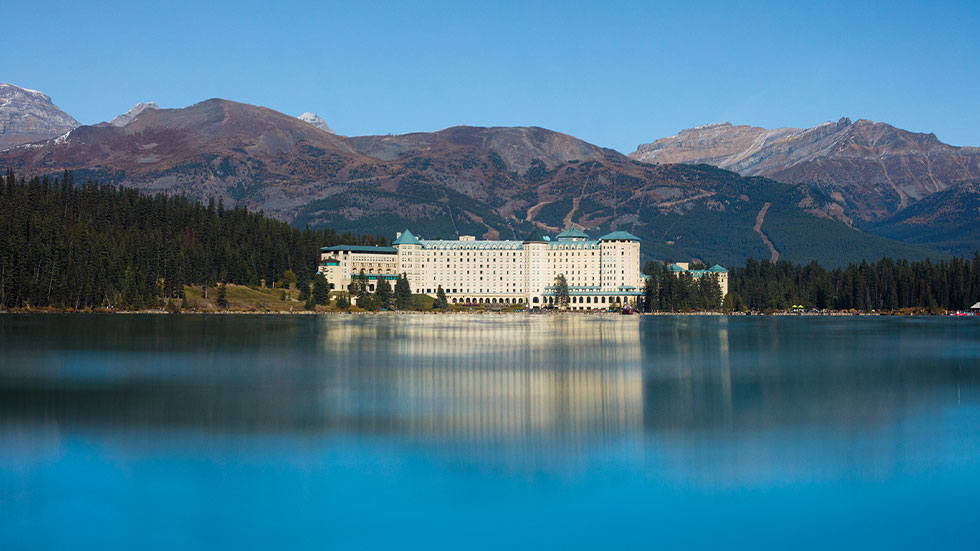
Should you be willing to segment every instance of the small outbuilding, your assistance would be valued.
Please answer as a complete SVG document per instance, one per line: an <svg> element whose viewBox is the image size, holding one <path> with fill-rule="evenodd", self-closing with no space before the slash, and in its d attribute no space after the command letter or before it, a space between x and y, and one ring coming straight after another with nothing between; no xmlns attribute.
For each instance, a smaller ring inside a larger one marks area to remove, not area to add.
<svg viewBox="0 0 980 551"><path fill-rule="evenodd" d="M980 302L978 302L971 306L970 310L975 314L976 314L980 315Z"/></svg>

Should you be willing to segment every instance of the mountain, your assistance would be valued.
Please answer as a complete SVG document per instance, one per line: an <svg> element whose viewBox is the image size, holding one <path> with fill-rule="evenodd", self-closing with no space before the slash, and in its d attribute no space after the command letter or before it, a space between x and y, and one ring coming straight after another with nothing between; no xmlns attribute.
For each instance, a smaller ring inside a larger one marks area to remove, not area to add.
<svg viewBox="0 0 980 551"><path fill-rule="evenodd" d="M933 194L875 225L869 229L878 234L911 243L924 245L934 249L961 256L969 256L980 248L980 183L975 182L961 184Z"/></svg>
<svg viewBox="0 0 980 551"><path fill-rule="evenodd" d="M83 126L56 140L0 152L0 164L23 174L56 174L66 169L75 171L75 182L90 178L151 192L178 193L198 200L221 199L301 225L392 235L406 227L427 238L453 238L464 233L489 238L522 239L536 229L550 234L574 226L597 236L612 230L627 230L645 239L643 253L649 258L684 260L693 258L730 265L751 257L781 258L802 262L815 258L829 266L884 256L923 258L932 252L852 229L837 221L817 218L797 206L797 188L762 178L750 178L709 166L647 164L561 133L534 127L455 127L435 132L388 136L341 137L324 132L301 120L269 109L216 98L181 109L145 109L123 126Z"/></svg>
<svg viewBox="0 0 980 551"><path fill-rule="evenodd" d="M196 199L223 198L227 201L265 209L269 214L288 220L292 212L304 205L326 185L325 180L345 177L340 171L342 167L371 159L361 156L339 138L321 131L300 120L268 109L213 98L182 109L145 109L124 126L101 125L79 127L62 139L37 146L13 148L0 156L17 171L50 172L66 169L77 170L76 181L91 178L133 187L150 192L180 193Z"/></svg>
<svg viewBox="0 0 980 551"><path fill-rule="evenodd" d="M112 119L109 124L113 126L124 126L133 120L138 115L147 109L160 109L156 103L148 102L142 102L137 104L124 114L121 114Z"/></svg>
<svg viewBox="0 0 980 551"><path fill-rule="evenodd" d="M26 89L7 83L0 83L0 150L10 147L58 137L79 126L77 121L53 104L50 97L38 91Z"/></svg>
<svg viewBox="0 0 980 551"><path fill-rule="evenodd" d="M331 134L336 134L328 125L324 119L315 114L310 112L307 112L300 115L297 118L319 129Z"/></svg>
<svg viewBox="0 0 980 551"><path fill-rule="evenodd" d="M789 128L769 129L725 123L696 127L639 147L630 157L644 162L667 163L706 163L750 176L762 176L792 184L805 184L808 188L800 206L819 215L832 217L849 223L880 221L923 198L962 183L980 180L980 148L956 147L941 143L934 134L914 133L881 123L843 118L835 123L829 122L807 129Z"/></svg>

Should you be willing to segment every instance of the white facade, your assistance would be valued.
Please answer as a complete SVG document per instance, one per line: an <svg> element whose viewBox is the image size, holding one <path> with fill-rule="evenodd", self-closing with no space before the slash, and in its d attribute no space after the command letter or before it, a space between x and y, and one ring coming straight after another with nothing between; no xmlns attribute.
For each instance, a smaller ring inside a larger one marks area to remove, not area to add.
<svg viewBox="0 0 980 551"><path fill-rule="evenodd" d="M642 292L642 278L640 274L640 241L636 236L619 230L594 240L579 230L566 230L553 239L545 237L539 239L483 241L466 235L455 241L418 239L407 230L398 235L392 247L338 246L323 248L319 272L324 274L334 289L346 289L362 269L368 279L369 291L373 289L378 278L393 280L400 274L407 276L413 292L435 296L439 287L443 288L450 304L524 304L543 307L554 304L556 276L564 274L569 287L569 309L604 309L612 305L633 302Z"/></svg>

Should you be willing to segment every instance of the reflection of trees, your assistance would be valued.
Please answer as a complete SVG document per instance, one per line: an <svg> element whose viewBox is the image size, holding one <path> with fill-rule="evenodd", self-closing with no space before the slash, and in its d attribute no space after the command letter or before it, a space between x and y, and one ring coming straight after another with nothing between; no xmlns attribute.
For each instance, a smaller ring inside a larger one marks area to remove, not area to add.
<svg viewBox="0 0 980 551"><path fill-rule="evenodd" d="M487 444L497 442L529 448L544 440L586 443L618 438L645 428L648 433L691 436L705 431L742 432L820 428L847 430L891 424L915 411L941 411L934 405L977 393L976 333L952 331L948 320L661 317L508 315L452 316L378 316L81 316L0 319L4 347L0 359L0 419L9 424L43 421L60 425L186 426L207 431L352 431Z"/></svg>
<svg viewBox="0 0 980 551"><path fill-rule="evenodd" d="M943 353L945 330L937 325L936 335L897 332L895 319L845 320L781 318L731 318L715 316L647 318L641 332L644 373L644 427L660 432L687 431L694 429L754 430L783 427L792 428L822 427L853 428L890 422L907 414L909 409L929 403L957 381L970 378L975 386L978 373L968 368L969 359L954 359Z"/></svg>

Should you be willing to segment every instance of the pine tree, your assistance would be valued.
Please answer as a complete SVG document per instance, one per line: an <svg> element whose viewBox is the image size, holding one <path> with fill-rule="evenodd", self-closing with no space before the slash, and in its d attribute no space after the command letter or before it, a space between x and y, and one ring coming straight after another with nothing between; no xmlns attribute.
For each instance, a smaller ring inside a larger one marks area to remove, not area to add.
<svg viewBox="0 0 980 551"><path fill-rule="evenodd" d="M312 294L312 298L316 304L323 305L327 305L329 302L329 284L323 275L317 274L314 279Z"/></svg>
<svg viewBox="0 0 980 551"><path fill-rule="evenodd" d="M394 288L395 302L396 308L400 310L409 310L412 306L412 294L410 284L406 276L403 274L398 277Z"/></svg>
<svg viewBox="0 0 980 551"><path fill-rule="evenodd" d="M444 290L440 284L437 289L437 296L434 302L433 307L437 309L444 309L448 308L448 301Z"/></svg>
<svg viewBox="0 0 980 551"><path fill-rule="evenodd" d="M341 292L338 296L335 303L337 308L343 310L347 310L350 308L350 304L345 292Z"/></svg>
<svg viewBox="0 0 980 551"><path fill-rule="evenodd" d="M384 276L379 276L375 294L380 308L387 309L391 308L393 297L393 293L390 285Z"/></svg>
<svg viewBox="0 0 980 551"><path fill-rule="evenodd" d="M564 274L557 274L555 281L555 300L559 308L566 308L569 303L570 299L569 287L566 278Z"/></svg>
<svg viewBox="0 0 980 551"><path fill-rule="evenodd" d="M645 312L653 312L656 308L656 302L658 285L654 275L649 275L644 279L643 296L643 307Z"/></svg>
<svg viewBox="0 0 980 551"><path fill-rule="evenodd" d="M310 281L303 279L299 284L299 288L298 301L305 302L311 298Z"/></svg>
<svg viewBox="0 0 980 551"><path fill-rule="evenodd" d="M363 268L362 268L357 276L352 277L352 280L348 288L352 297L356 297L359 305L361 300L369 294L368 287L368 279Z"/></svg>
<svg viewBox="0 0 980 551"><path fill-rule="evenodd" d="M227 298L227 292L225 283L221 283L218 288L218 293L216 301L216 306L222 309L226 309L229 305Z"/></svg>
<svg viewBox="0 0 980 551"><path fill-rule="evenodd" d="M722 291L716 275L712 273L703 275L699 278L697 283L698 299L698 308L706 310L716 310L722 306Z"/></svg>
<svg viewBox="0 0 980 551"><path fill-rule="evenodd" d="M297 282L297 276L295 272L291 269L286 269L283 273L283 280L284 288L288 288L291 286L295 286Z"/></svg>

